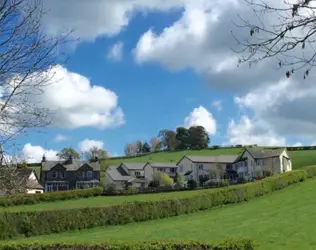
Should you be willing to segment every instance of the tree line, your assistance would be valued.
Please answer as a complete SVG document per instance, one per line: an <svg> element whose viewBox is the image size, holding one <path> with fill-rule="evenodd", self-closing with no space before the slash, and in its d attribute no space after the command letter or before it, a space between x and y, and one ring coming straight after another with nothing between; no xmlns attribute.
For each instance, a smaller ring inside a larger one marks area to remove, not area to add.
<svg viewBox="0 0 316 250"><path fill-rule="evenodd" d="M175 130L164 129L159 131L158 136L152 137L150 138L149 142L145 141L143 142L139 140L133 143L126 144L124 152L125 152L125 155L130 156L152 152L155 152L163 150L171 151L178 150L198 150L202 149L207 148L210 141L209 135L208 134L203 126L192 126L189 128L179 127Z"/></svg>

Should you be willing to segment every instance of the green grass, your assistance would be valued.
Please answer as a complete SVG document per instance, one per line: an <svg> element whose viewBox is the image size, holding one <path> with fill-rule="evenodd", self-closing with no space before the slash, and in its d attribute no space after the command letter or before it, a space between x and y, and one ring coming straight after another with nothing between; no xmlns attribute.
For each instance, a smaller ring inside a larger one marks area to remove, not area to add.
<svg viewBox="0 0 316 250"><path fill-rule="evenodd" d="M95 243L106 241L133 241L159 239L177 239L210 241L214 241L234 237L240 237L252 239L258 244L258 249L279 249L285 249L289 250L293 249L316 249L316 228L314 224L316 220L316 179L312 179L302 183L296 184L277 192L246 202L192 214L152 221L130 224L119 226L112 226L81 231L42 236L25 239L19 239L12 242L29 242L38 241L47 243L58 242Z"/></svg>
<svg viewBox="0 0 316 250"><path fill-rule="evenodd" d="M62 201L49 202L45 202L29 205L24 205L8 207L1 207L0 212L6 211L9 212L32 211L43 211L52 210L67 209L87 207L95 207L100 206L121 204L129 202L142 201L155 201L164 199L181 198L189 197L193 195L197 195L206 192L213 192L214 189L205 189L203 190L199 190L185 191L164 193L142 194L137 195L117 196L102 196L87 198L78 199Z"/></svg>

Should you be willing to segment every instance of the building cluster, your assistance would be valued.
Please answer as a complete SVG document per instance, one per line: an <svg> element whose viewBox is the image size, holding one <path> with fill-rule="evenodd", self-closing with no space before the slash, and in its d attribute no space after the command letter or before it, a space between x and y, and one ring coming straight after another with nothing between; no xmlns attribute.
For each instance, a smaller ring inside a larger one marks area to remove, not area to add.
<svg viewBox="0 0 316 250"><path fill-rule="evenodd" d="M166 174L172 178L180 177L184 184L191 179L198 183L202 180L220 181L222 179L233 181L241 178L245 179L249 179L267 175L286 172L292 170L292 165L291 160L285 148L279 149L260 149L250 148L245 150L239 155L199 156L183 156L177 163L159 162L135 163L129 163L123 162L117 166L111 166L106 169L105 174L104 181L101 180L101 172L99 163L97 157L95 160L86 162L75 160L70 157L66 160L60 161L49 161L43 156L40 175L38 179L33 170L29 169L25 170L20 170L20 175L27 179L27 192L30 193L61 191L75 189L84 189L99 186L102 182L106 185L114 185L116 189L123 189L130 185L136 188L146 188L153 181L155 172L161 172Z"/></svg>

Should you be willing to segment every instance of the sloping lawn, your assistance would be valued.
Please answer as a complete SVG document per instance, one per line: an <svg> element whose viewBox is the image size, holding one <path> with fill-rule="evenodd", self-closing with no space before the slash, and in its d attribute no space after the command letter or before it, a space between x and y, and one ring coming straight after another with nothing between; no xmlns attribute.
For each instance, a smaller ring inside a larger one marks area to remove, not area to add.
<svg viewBox="0 0 316 250"><path fill-rule="evenodd" d="M253 239L258 245L258 249L264 249L268 250L273 249L302 249L306 250L311 249L316 249L316 228L315 224L316 218L316 178L308 181L291 186L282 190L247 202L228 206L188 215L184 215L167 219L131 224L120 226L113 226L102 228L97 228L76 232L66 233L21 239L15 242L22 242L39 241L47 243L52 242L75 242L80 243L84 242L121 241L132 241L156 239L178 239L210 241L219 240L234 237L240 237Z"/></svg>

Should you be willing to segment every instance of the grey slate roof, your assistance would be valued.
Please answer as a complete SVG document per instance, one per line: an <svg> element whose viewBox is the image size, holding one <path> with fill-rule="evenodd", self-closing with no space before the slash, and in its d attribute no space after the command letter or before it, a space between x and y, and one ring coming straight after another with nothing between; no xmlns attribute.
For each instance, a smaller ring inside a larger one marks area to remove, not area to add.
<svg viewBox="0 0 316 250"><path fill-rule="evenodd" d="M109 166L106 171L107 174L115 181L127 181L133 178L134 177L129 176L125 176L121 175L121 173L116 169L119 167L115 166Z"/></svg>
<svg viewBox="0 0 316 250"><path fill-rule="evenodd" d="M156 163L158 162L154 162L152 163L148 163L154 168L174 168L179 167L175 164L177 163L160 162Z"/></svg>
<svg viewBox="0 0 316 250"><path fill-rule="evenodd" d="M146 164L147 163L126 163L122 162L124 163L120 163L127 167L127 169L132 170L142 170Z"/></svg>
<svg viewBox="0 0 316 250"><path fill-rule="evenodd" d="M16 171L16 178L20 179L19 182L22 183L26 183L22 185L26 185L26 188L31 189L43 189L43 186L39 184L38 180L30 180L29 178L32 173L34 170L30 168L18 168L14 171Z"/></svg>
<svg viewBox="0 0 316 250"><path fill-rule="evenodd" d="M94 171L100 171L100 166L98 162L86 162L75 160L73 160L71 164L66 164L65 165L66 161L50 161L42 162L42 171L49 171L58 164L60 164L67 169L65 170L67 171L76 171L85 164L87 163L90 167L92 167Z"/></svg>
<svg viewBox="0 0 316 250"><path fill-rule="evenodd" d="M218 156L185 156L193 162L198 163L232 163L236 162L239 158L241 156L237 155L222 155Z"/></svg>
<svg viewBox="0 0 316 250"><path fill-rule="evenodd" d="M274 149L256 149L250 148L246 150L256 159L269 158L273 157L277 157L281 155L285 149L286 148Z"/></svg>

